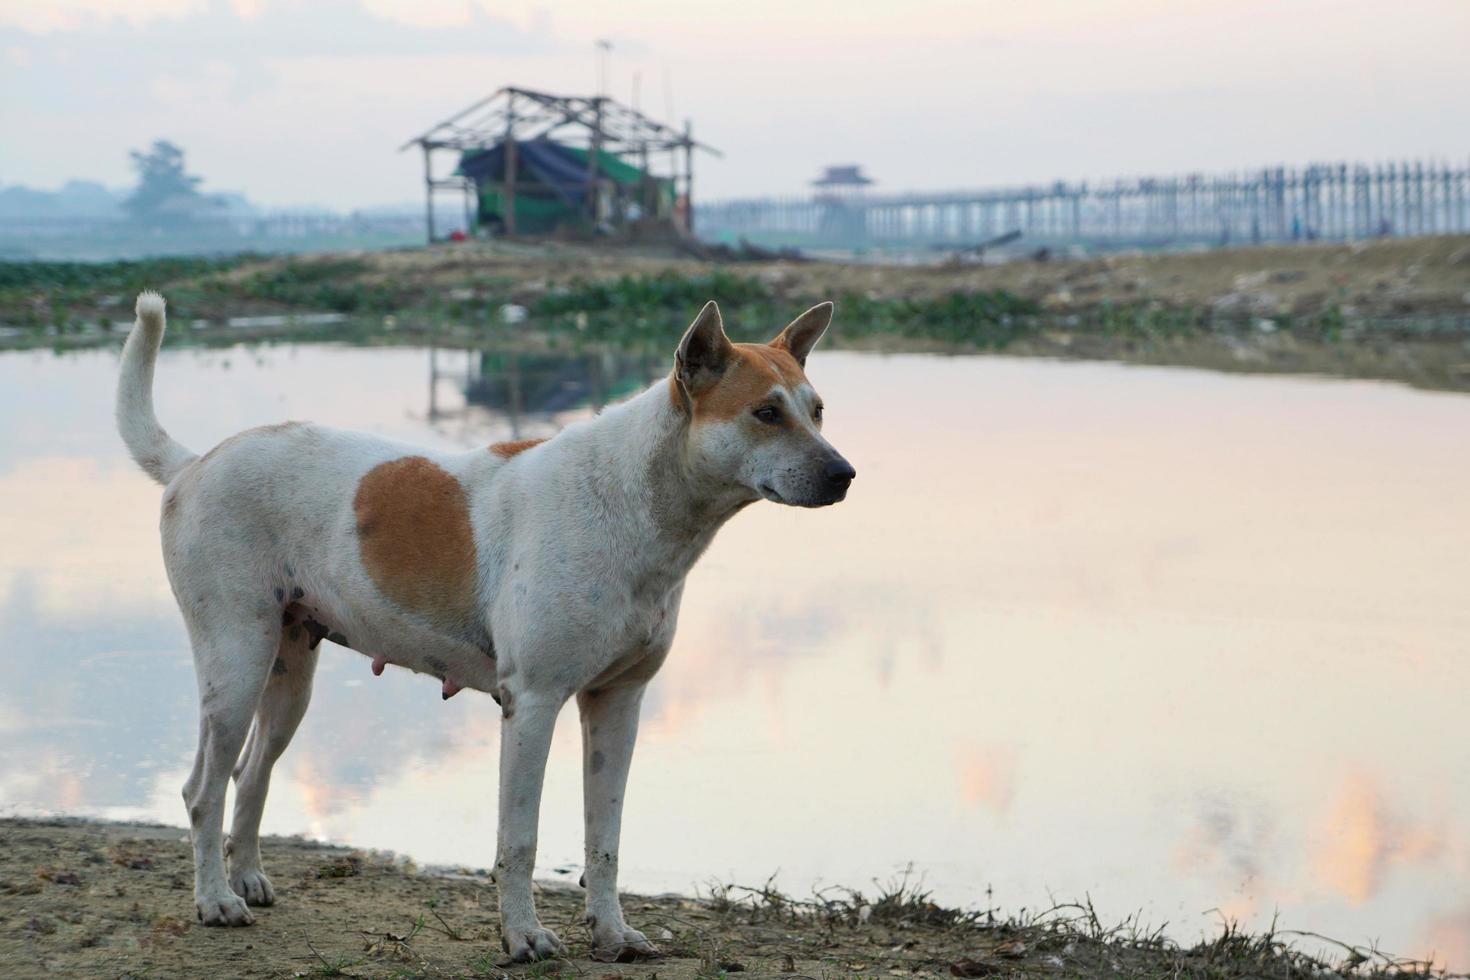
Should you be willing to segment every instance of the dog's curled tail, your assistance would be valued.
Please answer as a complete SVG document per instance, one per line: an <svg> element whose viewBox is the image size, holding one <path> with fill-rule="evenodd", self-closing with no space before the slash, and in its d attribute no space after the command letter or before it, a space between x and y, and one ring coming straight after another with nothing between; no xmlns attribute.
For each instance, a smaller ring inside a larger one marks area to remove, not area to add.
<svg viewBox="0 0 1470 980"><path fill-rule="evenodd" d="M138 296L135 309L136 320L123 349L116 403L116 420L120 434L135 461L159 483L167 485L196 455L170 437L158 422L154 409L152 391L155 364L165 328L165 299L156 292L146 291Z"/></svg>

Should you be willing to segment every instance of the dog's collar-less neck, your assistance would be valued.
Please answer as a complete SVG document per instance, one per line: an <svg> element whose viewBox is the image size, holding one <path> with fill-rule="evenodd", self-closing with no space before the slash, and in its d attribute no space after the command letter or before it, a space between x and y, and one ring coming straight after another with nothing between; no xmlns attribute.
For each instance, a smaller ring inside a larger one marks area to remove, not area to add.
<svg viewBox="0 0 1470 980"><path fill-rule="evenodd" d="M610 411L597 420L628 425L635 436L622 445L633 452L624 463L643 478L635 481L599 480L599 489L609 503L643 518L649 530L676 547L683 545L694 547L696 557L726 520L754 498L744 487L716 485L698 479L687 456L690 419L668 396L667 389L657 384L617 408L618 418ZM605 468L609 474L617 471L617 466Z"/></svg>

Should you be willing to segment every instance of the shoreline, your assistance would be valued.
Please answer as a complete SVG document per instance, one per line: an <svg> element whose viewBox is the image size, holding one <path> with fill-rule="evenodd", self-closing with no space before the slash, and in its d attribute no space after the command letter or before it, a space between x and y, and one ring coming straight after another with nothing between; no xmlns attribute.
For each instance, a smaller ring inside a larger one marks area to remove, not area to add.
<svg viewBox="0 0 1470 980"><path fill-rule="evenodd" d="M978 355L1195 369L1227 374L1272 375L1375 381L1440 392L1470 392L1470 336L1368 337L1351 341L1326 341L1287 334L1220 333L1140 339L1102 336L1056 328L997 349L936 340L875 335L855 340L832 337L826 349L882 354ZM515 338L493 337L456 325L397 324L390 330L344 321L328 325L284 323L280 325L173 330L165 335L164 349L215 349L302 344L340 344L357 347L430 347L510 353L557 353L569 355L604 350L664 353L663 346L585 343L553 334L527 333ZM120 350L127 333L117 330L57 336L0 336L0 353L47 350L55 354L102 349Z"/></svg>
<svg viewBox="0 0 1470 980"><path fill-rule="evenodd" d="M191 859L185 829L160 825L58 817L45 819L0 818L0 962L7 978L50 976L449 977L566 976L691 978L729 976L1064 976L1299 977L1329 971L1358 978L1464 976L1304 933L1248 935L1226 922L1218 936L1184 948L1134 920L1106 928L1087 903L1063 905L1039 915L1004 918L995 910L943 909L911 882L896 881L876 895L834 888L802 901L769 887L716 886L708 896L623 896L630 925L645 932L663 951L659 959L623 964L592 962L579 888L537 880L541 918L566 944L565 958L529 965L507 965L500 950L495 891L485 870L418 867L406 859L298 838L267 837L262 848L279 904L256 912L257 924L247 929L209 929L193 922ZM1303 939L1337 950L1322 960L1303 950Z"/></svg>
<svg viewBox="0 0 1470 980"><path fill-rule="evenodd" d="M122 344L134 295L143 288L157 288L168 298L173 325L166 344L211 346L289 342L331 342L556 351L671 348L683 323L710 296L720 300L733 338L762 339L806 304L834 297L840 310L829 348L887 352L978 353L1192 367L1228 372L1305 374L1395 381L1430 390L1470 391L1470 235L1346 244L1307 244L999 264L867 265L780 261L722 264L568 245L533 248L473 244L387 252L288 257L179 258L107 263L0 263L0 350L49 348L58 351Z"/></svg>

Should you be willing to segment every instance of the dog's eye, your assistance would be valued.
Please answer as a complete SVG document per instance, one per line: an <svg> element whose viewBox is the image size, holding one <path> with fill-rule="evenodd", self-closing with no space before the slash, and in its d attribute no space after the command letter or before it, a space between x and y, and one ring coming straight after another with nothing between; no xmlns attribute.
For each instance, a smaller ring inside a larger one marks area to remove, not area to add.
<svg viewBox="0 0 1470 980"><path fill-rule="evenodd" d="M753 414L756 418L767 424L779 424L782 418L781 413L777 408L769 406L765 406L754 410Z"/></svg>
<svg viewBox="0 0 1470 980"><path fill-rule="evenodd" d="M813 420L819 423L822 421L824 408L820 403L813 408Z"/></svg>

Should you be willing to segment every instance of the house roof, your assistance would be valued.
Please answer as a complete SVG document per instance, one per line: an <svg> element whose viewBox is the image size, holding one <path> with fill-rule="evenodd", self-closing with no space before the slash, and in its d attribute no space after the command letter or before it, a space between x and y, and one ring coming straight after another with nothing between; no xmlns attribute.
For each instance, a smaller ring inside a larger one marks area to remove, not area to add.
<svg viewBox="0 0 1470 980"><path fill-rule="evenodd" d="M508 86L484 98L402 145L401 150L413 146L467 150L488 148L512 138L518 142L545 139L568 139L573 129L584 131L589 140L596 137L604 149L615 152L668 150L689 147L720 155L716 149L692 139L687 133L658 122L606 96L565 96Z"/></svg>

